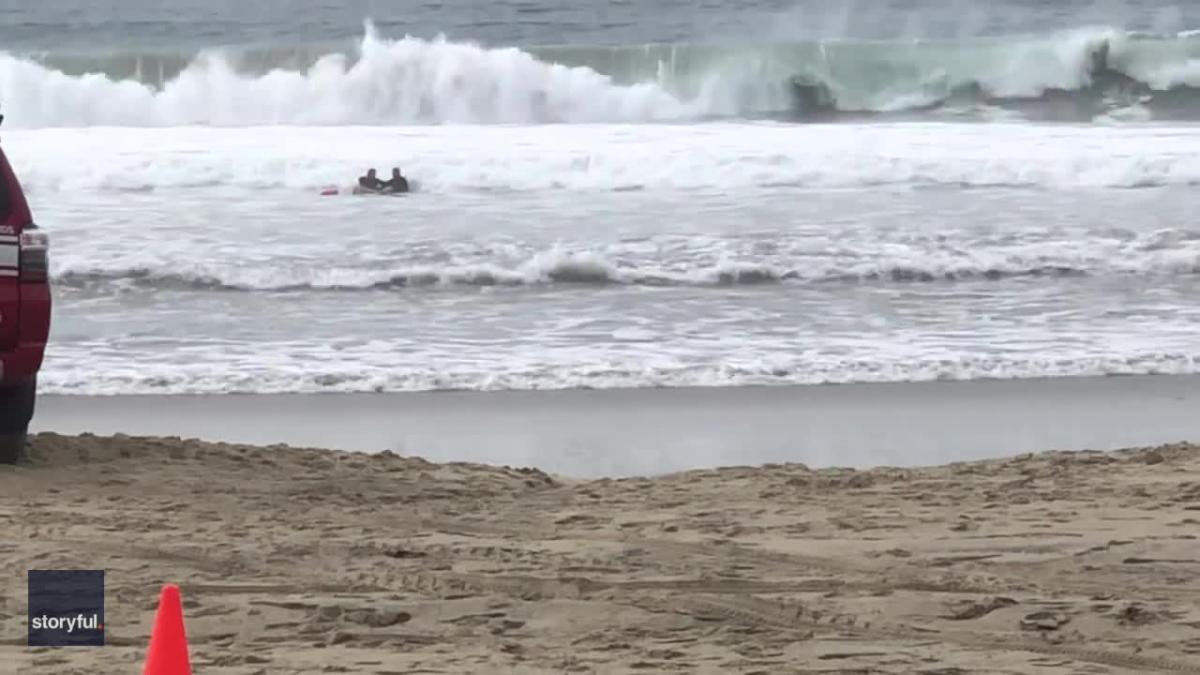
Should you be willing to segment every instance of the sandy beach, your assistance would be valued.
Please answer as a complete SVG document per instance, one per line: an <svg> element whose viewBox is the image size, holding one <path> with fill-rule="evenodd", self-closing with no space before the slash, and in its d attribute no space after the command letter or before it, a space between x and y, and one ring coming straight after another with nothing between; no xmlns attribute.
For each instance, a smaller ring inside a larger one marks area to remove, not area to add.
<svg viewBox="0 0 1200 675"><path fill-rule="evenodd" d="M579 480L528 469L428 461L395 455L213 443L174 438L42 434L33 438L31 463L0 471L0 517L4 521L1 672L10 673L139 673L160 583L182 585L196 673L228 675L259 673L664 672L727 673L1200 673L1200 446L1180 444L1106 452L1052 452L925 468L821 469L791 464L699 470L649 478ZM65 651L24 647L25 569L106 568L108 647Z"/></svg>

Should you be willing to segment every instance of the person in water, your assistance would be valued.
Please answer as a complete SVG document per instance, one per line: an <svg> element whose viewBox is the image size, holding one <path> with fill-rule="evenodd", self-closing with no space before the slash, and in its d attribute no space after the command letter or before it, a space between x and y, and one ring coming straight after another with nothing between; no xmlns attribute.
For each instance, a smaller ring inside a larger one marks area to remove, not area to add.
<svg viewBox="0 0 1200 675"><path fill-rule="evenodd" d="M388 184L378 178L376 174L376 169L370 168L365 175L359 178L358 182L361 187L371 190L381 190Z"/></svg>
<svg viewBox="0 0 1200 675"><path fill-rule="evenodd" d="M407 180L401 173L399 168L392 168L392 178L384 184L384 186L394 192L409 192L409 185Z"/></svg>

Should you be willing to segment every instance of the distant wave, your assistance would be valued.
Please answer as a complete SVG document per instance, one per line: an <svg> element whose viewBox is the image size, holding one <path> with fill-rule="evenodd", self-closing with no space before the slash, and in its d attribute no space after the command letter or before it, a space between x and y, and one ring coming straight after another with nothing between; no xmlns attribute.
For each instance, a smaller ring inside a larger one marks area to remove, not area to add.
<svg viewBox="0 0 1200 675"><path fill-rule="evenodd" d="M717 117L761 117L803 120L886 115L948 115L991 118L1009 113L1044 119L1087 120L1106 117L1200 119L1200 33L1160 35L1097 27L1041 35L899 42L831 40L750 45L656 44L621 46L563 46L490 48L447 40L384 39L369 25L358 44L326 43L257 49L218 48L201 53L19 54L0 52L0 96L11 126L26 127L115 125L130 126L313 124L505 123L690 120Z"/></svg>
<svg viewBox="0 0 1200 675"><path fill-rule="evenodd" d="M898 284L1119 275L1200 275L1200 248L1186 247L1176 249L1123 253L1112 259L1092 258L1062 250L1058 255L1030 253L1025 258L989 251L961 259L930 253L926 261L870 259L835 262L815 259L805 266L772 264L750 261L730 261L709 266L665 263L661 266L612 260L598 253L543 252L517 266L483 263L399 267L394 269L271 267L270 262L260 262L248 270L245 266L181 271L181 263L158 267L102 268L80 265L57 271L54 279L58 287L99 290L112 287L139 288L149 290L239 291L295 292L300 291L353 292L451 287L476 288L497 286L608 285L711 287L786 284Z"/></svg>

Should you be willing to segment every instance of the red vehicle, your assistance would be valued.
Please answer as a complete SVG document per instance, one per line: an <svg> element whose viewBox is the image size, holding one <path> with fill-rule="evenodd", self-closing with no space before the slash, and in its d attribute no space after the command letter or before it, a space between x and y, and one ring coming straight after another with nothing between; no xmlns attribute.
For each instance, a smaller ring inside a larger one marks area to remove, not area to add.
<svg viewBox="0 0 1200 675"><path fill-rule="evenodd" d="M48 236L35 225L22 188L5 155L0 148L0 463L16 463L24 448L27 429L34 412L37 376L42 363L50 325L51 299L48 276Z"/></svg>

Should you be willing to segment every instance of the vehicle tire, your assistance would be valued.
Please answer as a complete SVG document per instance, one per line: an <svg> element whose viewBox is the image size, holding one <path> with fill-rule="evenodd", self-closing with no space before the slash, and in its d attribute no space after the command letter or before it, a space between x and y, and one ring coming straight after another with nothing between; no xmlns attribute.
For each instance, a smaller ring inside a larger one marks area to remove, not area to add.
<svg viewBox="0 0 1200 675"><path fill-rule="evenodd" d="M0 464L6 464L10 465L18 463L23 454L26 443L26 433L0 433Z"/></svg>
<svg viewBox="0 0 1200 675"><path fill-rule="evenodd" d="M17 385L0 387L0 464L14 464L18 462L25 448L27 429L34 412L36 393L36 380Z"/></svg>

